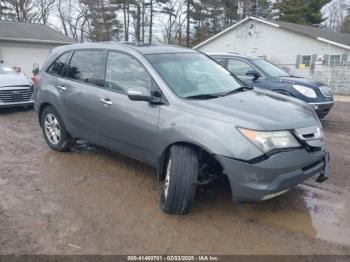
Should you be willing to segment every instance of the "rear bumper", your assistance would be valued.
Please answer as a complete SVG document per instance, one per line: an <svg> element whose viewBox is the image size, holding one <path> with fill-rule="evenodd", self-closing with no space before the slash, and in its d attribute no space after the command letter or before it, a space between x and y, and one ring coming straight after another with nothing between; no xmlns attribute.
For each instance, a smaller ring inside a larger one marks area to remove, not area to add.
<svg viewBox="0 0 350 262"><path fill-rule="evenodd" d="M223 166L224 170L228 177L231 187L233 198L237 201L257 201L266 199L272 197L276 194L286 191L311 177L318 175L324 172L325 167L328 168L328 156L326 152L310 153L305 150L293 150L295 151L284 152L271 156L270 158L261 162L253 164L218 155L218 159Z"/></svg>
<svg viewBox="0 0 350 262"><path fill-rule="evenodd" d="M22 102L6 103L2 103L0 100L0 108L9 108L18 107L33 106L34 104L34 100L30 100L28 101Z"/></svg>
<svg viewBox="0 0 350 262"><path fill-rule="evenodd" d="M330 102L313 103L309 103L315 110L317 114L320 119L324 118L330 111L334 104L334 102L332 101Z"/></svg>

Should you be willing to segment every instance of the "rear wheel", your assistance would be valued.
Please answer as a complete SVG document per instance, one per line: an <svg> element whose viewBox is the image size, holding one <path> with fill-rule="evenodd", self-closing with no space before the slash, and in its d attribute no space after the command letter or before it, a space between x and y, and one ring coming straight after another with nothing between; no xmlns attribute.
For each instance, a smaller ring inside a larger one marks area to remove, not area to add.
<svg viewBox="0 0 350 262"><path fill-rule="evenodd" d="M70 150L74 145L74 141L69 134L66 129L63 121L61 117L55 108L51 106L47 106L44 110L42 114L41 123L42 129L45 139L47 143L53 150L62 152Z"/></svg>
<svg viewBox="0 0 350 262"><path fill-rule="evenodd" d="M161 195L160 204L161 208L165 213L183 215L188 214L192 207L197 185L198 171L198 153L195 148L187 145L175 145L170 148L169 154L165 168L165 177L163 189Z"/></svg>

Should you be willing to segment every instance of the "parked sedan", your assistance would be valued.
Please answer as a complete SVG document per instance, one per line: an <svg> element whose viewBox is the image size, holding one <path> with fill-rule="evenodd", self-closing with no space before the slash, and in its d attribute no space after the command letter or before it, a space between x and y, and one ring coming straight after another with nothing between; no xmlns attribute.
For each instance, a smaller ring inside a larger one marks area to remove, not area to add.
<svg viewBox="0 0 350 262"><path fill-rule="evenodd" d="M246 83L246 84L291 96L302 100L311 105L316 111L320 119L324 118L330 111L333 106L333 96L330 87L325 84L309 79L293 76L271 63L261 58L245 56L231 53L226 53L222 54L211 54L209 55Z"/></svg>
<svg viewBox="0 0 350 262"><path fill-rule="evenodd" d="M33 89L31 81L22 73L17 72L8 66L0 63L0 108L15 107L30 106L34 106L33 93Z"/></svg>

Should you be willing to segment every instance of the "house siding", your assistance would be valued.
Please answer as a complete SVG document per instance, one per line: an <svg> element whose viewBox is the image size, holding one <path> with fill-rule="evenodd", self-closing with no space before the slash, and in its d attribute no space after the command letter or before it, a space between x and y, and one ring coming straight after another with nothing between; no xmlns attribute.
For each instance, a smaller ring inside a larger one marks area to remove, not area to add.
<svg viewBox="0 0 350 262"><path fill-rule="evenodd" d="M297 57L301 55L308 55L313 56L313 59L320 58L324 59L328 55L347 55L347 61L350 61L350 50L325 43L312 38L283 29L252 20L249 20L232 30L201 46L196 49L205 52L234 52L247 55L260 56L264 56L268 60L282 67L294 75L311 78L324 82L330 85L336 93L343 93L350 94L350 69L349 62L345 62L340 66L334 66L326 65L321 61L317 61L312 68L298 69Z"/></svg>
<svg viewBox="0 0 350 262"><path fill-rule="evenodd" d="M47 56L51 49L57 46L57 45L30 43L10 41L0 41L0 60L3 60L5 64L12 67L17 66L21 67L22 71L28 76L32 76L33 65L38 64L40 68L41 68L46 59Z"/></svg>

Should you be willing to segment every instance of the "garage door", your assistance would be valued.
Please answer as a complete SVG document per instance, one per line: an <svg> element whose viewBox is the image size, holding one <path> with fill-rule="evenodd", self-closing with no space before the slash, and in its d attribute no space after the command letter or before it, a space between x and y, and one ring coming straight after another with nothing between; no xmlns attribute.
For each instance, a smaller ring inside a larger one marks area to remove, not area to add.
<svg viewBox="0 0 350 262"><path fill-rule="evenodd" d="M5 64L12 67L17 66L21 67L23 72L29 76L33 76L32 75L33 64L39 64L40 68L41 68L49 52L49 48L40 48L24 47L20 47L2 46L1 48L3 60Z"/></svg>

